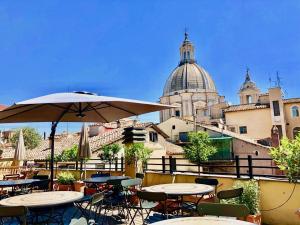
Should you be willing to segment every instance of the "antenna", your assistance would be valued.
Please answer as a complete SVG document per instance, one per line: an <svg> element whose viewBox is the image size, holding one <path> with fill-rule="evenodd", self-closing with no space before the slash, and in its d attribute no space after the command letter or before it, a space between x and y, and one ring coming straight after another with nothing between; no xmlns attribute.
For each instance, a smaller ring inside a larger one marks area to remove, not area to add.
<svg viewBox="0 0 300 225"><path fill-rule="evenodd" d="M277 87L281 87L281 78L279 77L279 73L277 70L276 75L276 85Z"/></svg>

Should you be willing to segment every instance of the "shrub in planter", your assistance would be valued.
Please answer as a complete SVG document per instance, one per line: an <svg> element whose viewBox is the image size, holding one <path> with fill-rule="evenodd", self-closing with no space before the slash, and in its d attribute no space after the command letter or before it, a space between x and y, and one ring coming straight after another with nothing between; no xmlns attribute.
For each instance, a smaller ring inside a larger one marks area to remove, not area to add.
<svg viewBox="0 0 300 225"><path fill-rule="evenodd" d="M72 173L67 171L68 172L61 172L61 173L57 175L58 189L60 191L66 191L73 190L73 185L76 179Z"/></svg>
<svg viewBox="0 0 300 225"><path fill-rule="evenodd" d="M242 204L246 205L249 209L251 214L247 216L246 220L249 222L260 225L261 223L261 215L259 210L260 204L259 187L258 183L254 180L251 180L247 181L243 181L245 182L239 181L235 182L235 183L232 188L243 188L243 195L237 198L226 200L222 200L222 202L234 204Z"/></svg>

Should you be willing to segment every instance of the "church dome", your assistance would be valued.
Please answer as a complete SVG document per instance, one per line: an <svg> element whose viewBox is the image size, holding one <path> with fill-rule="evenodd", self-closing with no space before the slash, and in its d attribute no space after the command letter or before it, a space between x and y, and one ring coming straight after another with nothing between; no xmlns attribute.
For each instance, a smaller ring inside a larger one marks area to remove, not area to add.
<svg viewBox="0 0 300 225"><path fill-rule="evenodd" d="M179 92L186 91L193 92L203 91L210 92L216 92L216 88L214 83L210 75L201 67L195 63L189 63L187 62L175 68L176 69L172 72L167 81L164 88L164 96L176 94L174 93Z"/></svg>
<svg viewBox="0 0 300 225"><path fill-rule="evenodd" d="M185 38L180 48L180 55L181 59L179 64L173 71L167 80L166 84L165 84L163 96L167 96L182 92L217 92L214 82L209 74L203 68L196 64L194 57L194 48L193 44L189 41L187 33L185 33Z"/></svg>

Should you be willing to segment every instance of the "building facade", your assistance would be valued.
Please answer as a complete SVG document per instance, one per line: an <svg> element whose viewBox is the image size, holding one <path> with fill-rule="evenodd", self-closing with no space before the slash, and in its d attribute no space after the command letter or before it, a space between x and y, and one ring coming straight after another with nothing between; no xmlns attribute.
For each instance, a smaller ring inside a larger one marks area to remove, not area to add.
<svg viewBox="0 0 300 225"><path fill-rule="evenodd" d="M223 117L223 109L227 107L227 103L225 101L224 96L220 96L217 91L215 84L211 76L205 69L198 65L195 59L195 50L194 46L188 37L188 33L185 33L185 37L180 49L180 61L177 67L171 73L165 84L163 95L160 99L160 103L172 105L175 108L161 111L160 116L160 122L163 122L172 117L177 117L203 123L211 123Z"/></svg>
<svg viewBox="0 0 300 225"><path fill-rule="evenodd" d="M285 99L280 87L273 87L269 89L267 93L261 93L254 82L250 79L249 71L247 70L245 81L239 91L240 101L240 105L233 105L224 110L226 125L227 129L258 141L262 141L267 144L271 144L272 134L275 128L278 133L280 138L285 136L291 139L295 137L300 130L300 119L299 115L300 103L300 98Z"/></svg>

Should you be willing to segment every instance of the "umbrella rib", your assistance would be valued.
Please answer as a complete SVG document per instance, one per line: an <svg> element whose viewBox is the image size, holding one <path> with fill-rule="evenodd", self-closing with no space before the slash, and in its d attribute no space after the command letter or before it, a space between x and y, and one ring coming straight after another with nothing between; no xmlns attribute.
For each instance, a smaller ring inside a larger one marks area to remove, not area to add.
<svg viewBox="0 0 300 225"><path fill-rule="evenodd" d="M98 116L105 120L106 123L110 122L102 115L92 106L89 104L88 104L90 108L92 108Z"/></svg>
<svg viewBox="0 0 300 225"><path fill-rule="evenodd" d="M51 103L48 105L54 106L61 109L65 109L64 110L68 108L66 108L56 104ZM69 110L75 113L77 112L75 110L67 109Z"/></svg>
<svg viewBox="0 0 300 225"><path fill-rule="evenodd" d="M60 121L64 115L68 112L74 103L70 103L72 104L69 104L67 108L65 108L65 109L58 118L55 122L57 123L60 122Z"/></svg>
<svg viewBox="0 0 300 225"><path fill-rule="evenodd" d="M40 107L45 106L41 104L42 105L36 105L38 106L29 109L23 110L25 111L18 112L14 114L8 116L0 119L0 121L2 121L9 118L17 115L20 114L31 111L32 110L36 109ZM30 106L32 106L31 104Z"/></svg>
<svg viewBox="0 0 300 225"><path fill-rule="evenodd" d="M120 110L122 110L128 113L135 115L137 115L137 114L125 109L115 106L110 103L107 102L105 103L112 107L116 108Z"/></svg>

